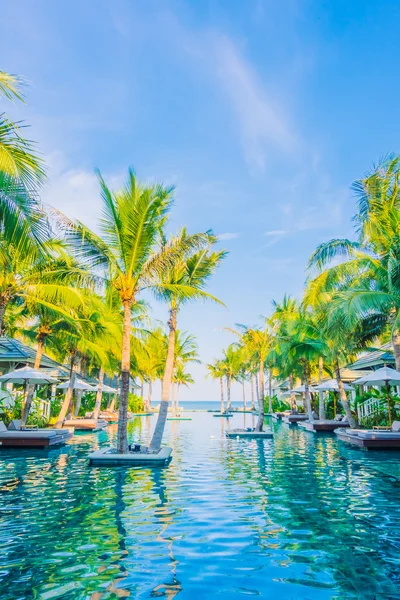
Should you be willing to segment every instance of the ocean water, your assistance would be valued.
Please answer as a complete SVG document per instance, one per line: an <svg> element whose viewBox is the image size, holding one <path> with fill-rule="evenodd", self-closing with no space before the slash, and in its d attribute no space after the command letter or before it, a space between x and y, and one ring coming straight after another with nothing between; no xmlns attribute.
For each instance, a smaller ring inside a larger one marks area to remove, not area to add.
<svg viewBox="0 0 400 600"><path fill-rule="evenodd" d="M399 455L351 450L331 436L319 436L274 422L275 440L228 440L224 435L226 428L254 426L255 416L238 414L230 419L216 418L210 413L193 413L191 421L168 421L165 440L173 447L173 460L167 468L92 468L86 457L91 450L115 442L117 427L111 424L105 432L76 435L66 447L56 450L0 450L0 600L114 600L119 598L199 600L259 598L271 600L388 600L400 598L400 514ZM148 443L157 417L136 417L129 425L130 440Z"/></svg>
<svg viewBox="0 0 400 600"><path fill-rule="evenodd" d="M186 412L187 411L210 410L219 411L221 406L220 401L179 401L179 407L183 408ZM232 408L241 409L244 407L242 402L235 401L230 403ZM155 407L160 403L154 400L153 404ZM250 404L252 403L247 403L246 409L250 409ZM226 407L226 401L225 404Z"/></svg>

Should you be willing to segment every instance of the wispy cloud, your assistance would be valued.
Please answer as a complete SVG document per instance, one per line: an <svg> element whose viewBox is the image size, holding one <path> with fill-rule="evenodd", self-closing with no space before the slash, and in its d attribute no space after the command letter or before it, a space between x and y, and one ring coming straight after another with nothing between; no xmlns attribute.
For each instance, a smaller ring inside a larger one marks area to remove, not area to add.
<svg viewBox="0 0 400 600"><path fill-rule="evenodd" d="M286 234L287 232L288 231L282 229L280 230L272 230L265 232L265 236L282 236Z"/></svg>
<svg viewBox="0 0 400 600"><path fill-rule="evenodd" d="M291 151L297 143L287 119L275 103L251 66L241 55L237 47L228 37L220 35L216 37L215 45L218 73L221 82L235 110L238 120L242 138L246 160L251 168L264 171L269 150L278 148L283 151Z"/></svg>
<svg viewBox="0 0 400 600"><path fill-rule="evenodd" d="M234 232L225 232L227 233L222 233L217 236L219 240L230 240L235 239L240 237L240 233Z"/></svg>

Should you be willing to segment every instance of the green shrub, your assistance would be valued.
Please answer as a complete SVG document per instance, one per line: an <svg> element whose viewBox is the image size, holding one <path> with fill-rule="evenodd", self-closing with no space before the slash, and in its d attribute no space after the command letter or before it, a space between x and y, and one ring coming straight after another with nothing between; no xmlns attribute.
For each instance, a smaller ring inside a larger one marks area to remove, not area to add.
<svg viewBox="0 0 400 600"><path fill-rule="evenodd" d="M134 413L144 412L144 403L143 398L140 397L135 394L131 393L129 393L128 398L128 411Z"/></svg>

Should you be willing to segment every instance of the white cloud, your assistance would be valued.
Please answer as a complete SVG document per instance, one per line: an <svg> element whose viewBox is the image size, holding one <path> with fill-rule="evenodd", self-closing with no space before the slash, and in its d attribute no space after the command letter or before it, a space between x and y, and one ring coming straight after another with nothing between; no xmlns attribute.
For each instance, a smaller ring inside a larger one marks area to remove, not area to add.
<svg viewBox="0 0 400 600"><path fill-rule="evenodd" d="M215 47L219 77L237 115L241 132L246 161L252 169L265 170L268 151L277 148L286 152L291 151L296 145L296 140L282 111L277 107L251 67L240 54L237 48L229 38L220 35L216 37Z"/></svg>
<svg viewBox="0 0 400 600"><path fill-rule="evenodd" d="M273 230L265 232L265 236L284 236L287 232L288 231L281 229L283 230Z"/></svg>
<svg viewBox="0 0 400 600"><path fill-rule="evenodd" d="M101 213L101 203L99 183L94 172L80 167L71 168L67 166L64 156L60 153L54 153L53 155L46 157L46 163L49 169L49 179L41 194L43 202L54 207L72 219L78 219L93 229L97 229L97 220ZM112 188L119 186L122 181L122 177L115 175L105 176L107 184Z"/></svg>
<svg viewBox="0 0 400 600"><path fill-rule="evenodd" d="M219 240L230 240L235 239L240 237L240 233L234 232L225 232L227 233L218 234L218 236L217 236Z"/></svg>

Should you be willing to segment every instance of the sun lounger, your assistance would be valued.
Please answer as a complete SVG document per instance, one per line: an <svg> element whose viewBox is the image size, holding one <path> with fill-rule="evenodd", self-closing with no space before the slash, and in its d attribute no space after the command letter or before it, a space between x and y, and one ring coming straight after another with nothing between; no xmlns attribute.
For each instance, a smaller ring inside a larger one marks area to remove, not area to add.
<svg viewBox="0 0 400 600"><path fill-rule="evenodd" d="M32 447L43 448L49 446L64 445L71 436L70 432L66 430L46 429L25 430L7 429L2 421L0 421L0 447L4 448L17 447Z"/></svg>
<svg viewBox="0 0 400 600"><path fill-rule="evenodd" d="M75 418L66 420L63 424L63 427L74 427L75 431L98 431L104 429L108 423L104 419L82 418Z"/></svg>

